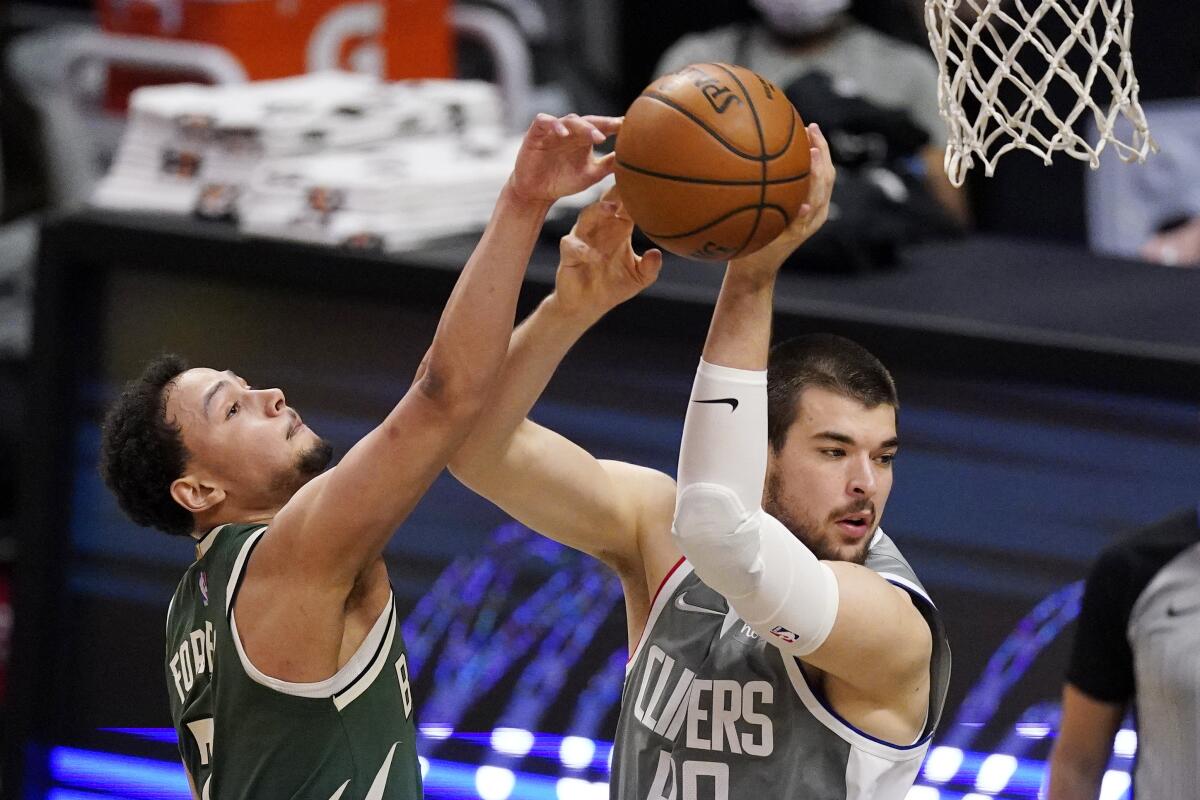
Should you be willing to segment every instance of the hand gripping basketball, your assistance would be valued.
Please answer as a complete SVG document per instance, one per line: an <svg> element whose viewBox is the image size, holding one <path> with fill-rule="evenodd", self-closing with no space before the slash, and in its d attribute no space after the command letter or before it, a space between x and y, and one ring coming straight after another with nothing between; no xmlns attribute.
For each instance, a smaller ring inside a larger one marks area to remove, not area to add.
<svg viewBox="0 0 1200 800"><path fill-rule="evenodd" d="M836 176L836 171L831 159L828 144L818 126L813 124L807 128L811 160L811 185L808 199L799 209L794 219L777 238L753 254L733 260L732 266L743 273L754 271L771 277L780 269L789 256L817 231L828 218L830 200Z"/></svg>
<svg viewBox="0 0 1200 800"><path fill-rule="evenodd" d="M612 172L613 156L596 157L592 147L618 131L621 125L620 118L571 114L558 118L545 114L538 114L524 137L510 181L511 188L521 199L540 202L551 202L584 190Z"/></svg>
<svg viewBox="0 0 1200 800"><path fill-rule="evenodd" d="M654 248L639 257L632 248L631 237L634 223L622 205L617 189L611 188L600 200L583 209L569 234L560 240L560 262L556 279L555 295L561 307L569 312L585 314L596 319L617 305L631 298L656 280L662 265L662 253Z"/></svg>

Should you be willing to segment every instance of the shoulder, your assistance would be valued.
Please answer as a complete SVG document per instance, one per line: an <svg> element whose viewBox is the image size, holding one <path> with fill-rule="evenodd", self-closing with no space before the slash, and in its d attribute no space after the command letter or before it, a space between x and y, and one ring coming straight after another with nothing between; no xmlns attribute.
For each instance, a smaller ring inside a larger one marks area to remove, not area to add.
<svg viewBox="0 0 1200 800"><path fill-rule="evenodd" d="M1121 580L1144 584L1163 566L1186 549L1200 542L1200 527L1195 509L1187 509L1138 529L1106 547L1097 559L1091 570L1089 581L1104 579Z"/></svg>
<svg viewBox="0 0 1200 800"><path fill-rule="evenodd" d="M656 70L656 76L675 71L691 63L728 60L733 57L737 50L737 43L742 31L742 26L730 25L708 31L686 34L669 47L659 61Z"/></svg>
<svg viewBox="0 0 1200 800"><path fill-rule="evenodd" d="M181 584L181 590L191 591L201 589L206 594L210 592L220 593L226 591L230 583L235 583L243 570L253 544L259 541L268 527L266 523L232 523L216 527L197 543L200 558L190 567L184 580L188 585Z"/></svg>
<svg viewBox="0 0 1200 800"><path fill-rule="evenodd" d="M922 75L936 75L937 71L931 52L927 49L883 33L863 24L855 22L848 26L843 36L843 46L871 56L876 61L888 63L891 68Z"/></svg>
<svg viewBox="0 0 1200 800"><path fill-rule="evenodd" d="M910 594L915 595L932 605L928 593L911 566L894 541L880 529L876 533L867 555L864 566L885 580L903 589Z"/></svg>

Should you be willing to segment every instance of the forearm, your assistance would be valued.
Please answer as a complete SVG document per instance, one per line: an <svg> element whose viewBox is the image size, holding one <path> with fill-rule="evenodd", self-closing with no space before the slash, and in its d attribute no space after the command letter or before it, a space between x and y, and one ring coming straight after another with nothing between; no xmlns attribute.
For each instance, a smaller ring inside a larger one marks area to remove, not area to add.
<svg viewBox="0 0 1200 800"><path fill-rule="evenodd" d="M711 364L745 370L766 370L770 345L775 274L763 275L739 268L738 262L732 262L725 276L713 315L703 353L703 359Z"/></svg>
<svg viewBox="0 0 1200 800"><path fill-rule="evenodd" d="M1058 737L1050 761L1050 781L1049 800L1094 800L1098 797L1104 773L1111 757L1113 741L1124 714L1124 704L1096 699L1069 682L1064 685ZM1089 611L1085 598L1085 606L1081 621Z"/></svg>
<svg viewBox="0 0 1200 800"><path fill-rule="evenodd" d="M838 584L835 575L778 521L761 509L767 446L766 372L720 367L701 361L685 421L678 475L678 494L673 531L673 539L703 580L728 599L739 615L772 644L800 657L811 653L823 644L833 627L839 603Z"/></svg>
<svg viewBox="0 0 1200 800"><path fill-rule="evenodd" d="M1050 777L1047 800L1095 800L1099 795L1105 764L1089 764L1073 760L1061 752L1061 748L1056 748L1051 760Z"/></svg>
<svg viewBox="0 0 1200 800"><path fill-rule="evenodd" d="M767 399L766 368L770 342L774 271L760 272L733 261L727 270L713 316L685 418L678 472L679 499L694 484L723 486L732 492L743 515L753 513L760 507L767 460Z"/></svg>
<svg viewBox="0 0 1200 800"><path fill-rule="evenodd" d="M505 456L512 445L516 432L529 413L568 351L597 319L594 315L565 308L552 293L514 331L499 379L487 406L481 413L467 439L452 458L449 466L455 475L479 489L487 488L473 484L486 479L488 474L502 469Z"/></svg>
<svg viewBox="0 0 1200 800"><path fill-rule="evenodd" d="M479 401L478 395L491 383L500 368L511 334L517 300L523 276L549 206L548 201L529 202L516 195L509 185L502 192L486 229L461 274L443 312L419 380L423 389L432 394L456 401Z"/></svg>

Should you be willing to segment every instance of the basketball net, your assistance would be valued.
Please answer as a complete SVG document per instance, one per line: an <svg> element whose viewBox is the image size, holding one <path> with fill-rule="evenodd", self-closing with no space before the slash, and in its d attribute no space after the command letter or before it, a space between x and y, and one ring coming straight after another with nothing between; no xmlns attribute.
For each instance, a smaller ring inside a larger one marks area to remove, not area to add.
<svg viewBox="0 0 1200 800"><path fill-rule="evenodd" d="M953 185L960 186L978 157L990 177L999 158L1013 149L1030 150L1050 165L1053 153L1060 150L1097 168L1100 154L1110 142L1123 160L1142 162L1156 148L1141 106L1130 51L1132 0L925 0L925 18L931 45L939 66L939 109L949 129L944 168ZM1065 115L1047 103L1046 90L1055 81L1067 84L1077 99ZM1076 48L1082 48L1091 62L1085 73L1079 74L1067 64L1067 56ZM1093 144L1075 131L1090 116L1098 136ZM1114 129L1119 115L1133 123L1128 141L1122 141ZM963 98L972 96L979 106L971 115L964 109ZM1045 62L1045 70L1031 68L1029 61ZM1064 35L1047 33L1065 27ZM1000 99L1001 91L1016 101Z"/></svg>

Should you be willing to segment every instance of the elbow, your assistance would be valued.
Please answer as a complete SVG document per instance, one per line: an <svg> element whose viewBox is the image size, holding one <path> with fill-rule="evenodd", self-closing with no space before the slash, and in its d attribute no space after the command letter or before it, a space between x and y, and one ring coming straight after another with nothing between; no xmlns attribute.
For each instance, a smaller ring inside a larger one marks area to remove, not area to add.
<svg viewBox="0 0 1200 800"><path fill-rule="evenodd" d="M748 516L737 495L725 486L706 483L694 483L679 489L672 529L672 536L684 553L702 543L714 543L727 542L737 538L737 532Z"/></svg>
<svg viewBox="0 0 1200 800"><path fill-rule="evenodd" d="M672 532L675 543L705 581L727 597L741 597L754 589L761 573L759 520L757 508L747 513L734 491L717 484L696 483L685 487L679 492Z"/></svg>
<svg viewBox="0 0 1200 800"><path fill-rule="evenodd" d="M441 368L436 364L428 363L423 373L417 379L413 387L419 394L439 416L453 420L464 420L473 419L482 410L487 389L494 374L484 377L471 376L465 369L461 375L454 371Z"/></svg>

